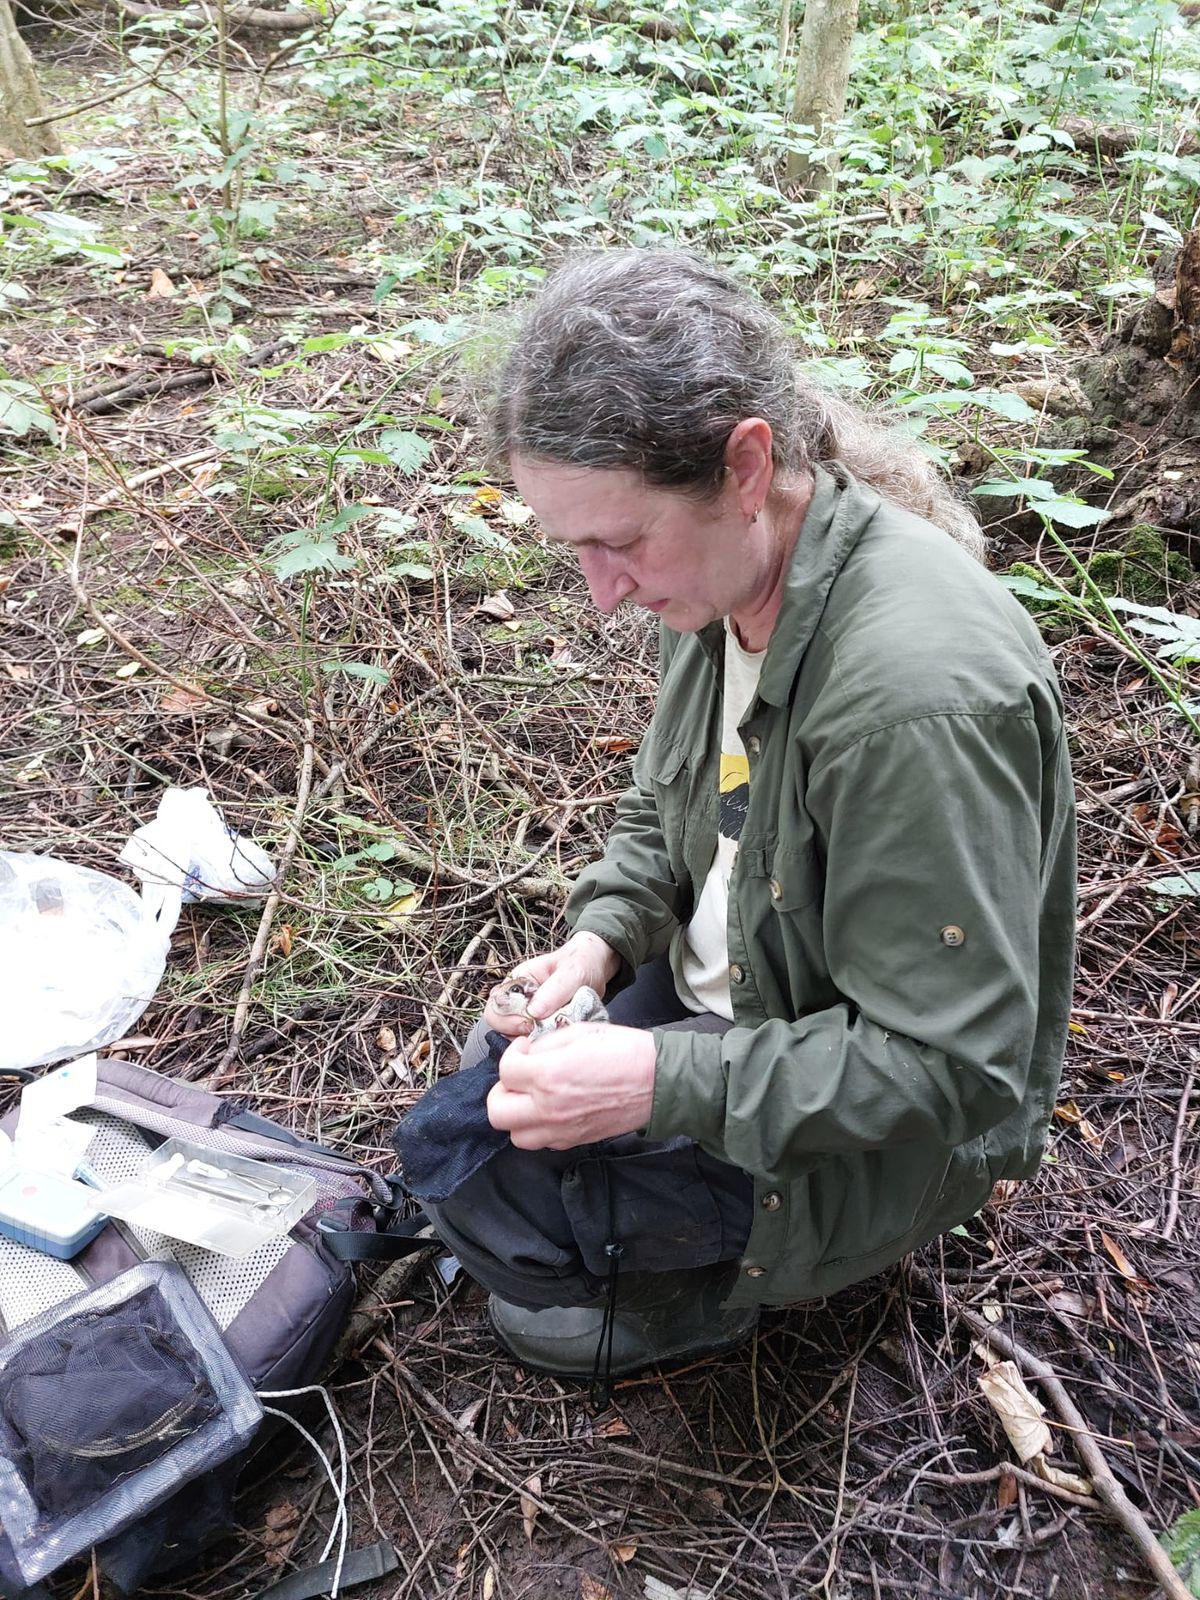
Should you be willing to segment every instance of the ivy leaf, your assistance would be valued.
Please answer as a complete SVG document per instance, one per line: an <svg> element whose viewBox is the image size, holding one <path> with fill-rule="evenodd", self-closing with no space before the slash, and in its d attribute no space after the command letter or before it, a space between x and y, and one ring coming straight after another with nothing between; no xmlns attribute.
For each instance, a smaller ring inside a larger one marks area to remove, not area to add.
<svg viewBox="0 0 1200 1600"><path fill-rule="evenodd" d="M1107 520L1110 514L1107 510L1087 505L1080 501L1063 498L1041 499L1037 506L1039 514L1052 521L1076 528L1096 525Z"/></svg>
<svg viewBox="0 0 1200 1600"><path fill-rule="evenodd" d="M1014 594L1028 598L1061 603L1065 597L1058 591L1046 585L1041 584L1026 574L998 574L999 581Z"/></svg>
<svg viewBox="0 0 1200 1600"><path fill-rule="evenodd" d="M347 571L355 566L354 560L340 552L332 541L322 540L307 540L282 551L273 561L274 574L281 580L305 574L322 571L329 572Z"/></svg>
<svg viewBox="0 0 1200 1600"><path fill-rule="evenodd" d="M12 386L0 382L0 430L7 430L20 439L32 432L40 432L52 443L58 443L58 431L53 416L36 400L36 392L26 385Z"/></svg>
<svg viewBox="0 0 1200 1600"><path fill-rule="evenodd" d="M381 433L378 441L379 447L393 464L406 474L413 474L423 466L433 451L433 444L416 433L407 430L387 429Z"/></svg>

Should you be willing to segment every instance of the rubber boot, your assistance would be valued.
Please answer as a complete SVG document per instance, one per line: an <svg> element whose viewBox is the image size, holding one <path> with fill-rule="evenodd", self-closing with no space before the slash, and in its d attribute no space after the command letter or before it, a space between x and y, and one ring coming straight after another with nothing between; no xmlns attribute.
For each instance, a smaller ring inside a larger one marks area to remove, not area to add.
<svg viewBox="0 0 1200 1600"><path fill-rule="evenodd" d="M722 1309L721 1301L737 1277L737 1264L727 1262L703 1269L623 1274L618 1278L617 1307L612 1326L611 1363L601 1354L601 1366L608 1376L625 1376L651 1366L682 1361L730 1350L744 1342L758 1326L758 1306ZM490 1322L498 1342L521 1366L558 1376L589 1377L597 1370L597 1354L603 1332L607 1351L606 1300L591 1305L528 1310L492 1295L489 1301Z"/></svg>

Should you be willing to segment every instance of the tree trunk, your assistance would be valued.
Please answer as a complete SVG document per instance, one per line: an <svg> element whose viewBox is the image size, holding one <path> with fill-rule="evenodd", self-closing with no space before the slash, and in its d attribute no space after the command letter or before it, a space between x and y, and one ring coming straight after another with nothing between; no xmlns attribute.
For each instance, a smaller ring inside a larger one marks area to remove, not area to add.
<svg viewBox="0 0 1200 1600"><path fill-rule="evenodd" d="M32 128L25 127L25 119L44 115L46 110L30 52L20 35L8 0L0 0L0 159L31 158L62 153L53 124Z"/></svg>
<svg viewBox="0 0 1200 1600"><path fill-rule="evenodd" d="M806 0L798 57L793 113L794 123L812 128L818 137L826 126L840 119L845 108L849 78L851 53L858 18L859 0ZM831 189L834 182L834 158L815 163L794 151L788 157L786 176L787 185L813 193Z"/></svg>

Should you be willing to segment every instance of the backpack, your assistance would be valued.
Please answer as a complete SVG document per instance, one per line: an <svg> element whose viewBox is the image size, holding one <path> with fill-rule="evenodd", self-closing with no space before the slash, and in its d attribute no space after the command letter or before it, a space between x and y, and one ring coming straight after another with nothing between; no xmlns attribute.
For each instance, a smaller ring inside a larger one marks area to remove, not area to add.
<svg viewBox="0 0 1200 1600"><path fill-rule="evenodd" d="M123 1060L101 1058L97 1063L97 1092L91 1104L72 1114L95 1128L86 1163L104 1183L132 1179L152 1148L175 1135L217 1152L274 1161L314 1179L318 1201L290 1232L237 1261L123 1222L111 1221L73 1261L59 1260L0 1235L0 1347L25 1323L146 1260L175 1262L187 1278L255 1391L286 1391L316 1384L354 1303L353 1261L392 1259L430 1246L426 1218L398 1218L402 1197L398 1184L325 1147L303 1139L239 1103ZM239 1475L268 1432L269 1418L248 1450L184 1485L173 1496L97 1549L100 1566L121 1590L130 1592L158 1573L182 1566L233 1525L232 1502ZM338 1566L342 1584L382 1575L398 1565L394 1550L386 1544L354 1553ZM296 1573L283 1580L289 1600L329 1591L329 1572L316 1567L307 1586ZM11 1133L16 1111L0 1122L0 1129ZM0 1572L7 1541L0 1530ZM34 1074L9 1072L28 1081Z"/></svg>

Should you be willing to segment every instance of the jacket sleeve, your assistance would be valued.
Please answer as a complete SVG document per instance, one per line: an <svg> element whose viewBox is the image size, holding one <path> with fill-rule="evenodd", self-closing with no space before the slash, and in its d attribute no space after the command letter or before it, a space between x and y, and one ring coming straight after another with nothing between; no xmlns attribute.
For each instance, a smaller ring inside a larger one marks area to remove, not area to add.
<svg viewBox="0 0 1200 1600"><path fill-rule="evenodd" d="M829 972L841 1002L797 1020L771 1019L754 1028L736 1026L723 1036L659 1032L651 1138L689 1134L716 1156L763 1177L785 1180L811 1170L822 1155L922 1142L948 1147L969 1141L1013 1112L1025 1093L1037 1018L1043 822L1062 750L1044 752L1036 718L1022 711L921 716L876 730L812 769L804 796L826 864L824 905L807 912L818 919Z"/></svg>
<svg viewBox="0 0 1200 1600"><path fill-rule="evenodd" d="M660 711L652 721L634 762L633 783L620 800L603 856L581 873L566 904L565 917L571 930L597 933L622 957L622 969L609 994L626 985L641 964L666 952L680 918L690 914L691 888L680 885L672 866L665 825L649 774L650 756L658 744ZM666 678L680 637L662 627L659 642L659 687Z"/></svg>
<svg viewBox="0 0 1200 1600"><path fill-rule="evenodd" d="M634 782L618 802L615 821L608 837L603 857L582 872L566 904L566 920L573 931L591 931L604 939L622 958L622 971L616 987L623 986L641 964L665 952L684 909L685 894L673 876L663 825L652 785L644 773L641 752L634 768Z"/></svg>

